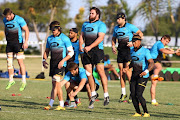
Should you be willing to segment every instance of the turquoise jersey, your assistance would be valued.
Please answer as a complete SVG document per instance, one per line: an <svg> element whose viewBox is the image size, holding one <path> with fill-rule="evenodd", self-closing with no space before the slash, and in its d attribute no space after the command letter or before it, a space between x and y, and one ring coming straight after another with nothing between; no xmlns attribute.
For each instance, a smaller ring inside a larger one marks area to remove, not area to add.
<svg viewBox="0 0 180 120"><path fill-rule="evenodd" d="M78 58L80 53L79 48L79 40L78 40L74 42L71 42L74 50L74 54L72 58L70 58L74 60L71 60L77 64L79 64L79 59Z"/></svg>
<svg viewBox="0 0 180 120"><path fill-rule="evenodd" d="M7 43L11 42L9 43L23 43L22 30L22 26L23 28L26 24L25 20L21 17L17 15L15 15L13 20L9 21L5 18L3 20L5 27L5 34L7 42Z"/></svg>
<svg viewBox="0 0 180 120"><path fill-rule="evenodd" d="M84 34L85 46L88 46L92 44L98 37L98 33L106 33L106 26L102 21L98 20L99 21L96 21L92 23L88 22L84 22L82 26L82 31ZM98 48L103 50L103 41L97 46Z"/></svg>
<svg viewBox="0 0 180 120"><path fill-rule="evenodd" d="M52 35L47 38L46 48L49 48L51 52L51 59L50 64L54 65L58 65L58 64L62 59L66 57L67 48L71 46L72 46L70 39L64 34L62 32L60 35L55 37ZM67 64L65 61L63 66L66 67L66 63Z"/></svg>
<svg viewBox="0 0 180 120"><path fill-rule="evenodd" d="M160 49L164 48L164 45L161 41L157 41L150 50L151 55L153 59L156 59L159 54L161 53L160 50Z"/></svg>
<svg viewBox="0 0 180 120"><path fill-rule="evenodd" d="M68 81L72 80L78 83L80 83L82 79L86 79L87 83L88 81L88 79L86 75L86 70L83 68L79 68L79 74L77 76L73 76L70 71L66 73L65 78L64 76L64 80ZM100 85L97 79L95 77L94 80L95 78L95 83L99 85Z"/></svg>
<svg viewBox="0 0 180 120"><path fill-rule="evenodd" d="M132 51L131 49L131 53L132 63L131 64L133 68L133 75L138 75L144 71L148 68L148 60L153 58L151 56L151 55L149 50L143 47L140 48L140 49L135 52L133 47ZM148 78L149 76L149 72L147 75L143 76L143 78Z"/></svg>

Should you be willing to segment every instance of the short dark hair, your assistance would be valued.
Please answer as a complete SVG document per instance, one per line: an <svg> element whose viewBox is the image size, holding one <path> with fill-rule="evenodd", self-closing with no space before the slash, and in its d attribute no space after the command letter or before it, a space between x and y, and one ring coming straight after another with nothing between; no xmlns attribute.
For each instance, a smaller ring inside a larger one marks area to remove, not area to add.
<svg viewBox="0 0 180 120"><path fill-rule="evenodd" d="M103 56L106 58L109 59L109 55L107 54Z"/></svg>
<svg viewBox="0 0 180 120"><path fill-rule="evenodd" d="M171 41L171 39L170 35L163 35L161 39L162 41L162 38L167 39L170 41Z"/></svg>
<svg viewBox="0 0 180 120"><path fill-rule="evenodd" d="M74 70L78 68L78 65L76 63L72 62L70 62L67 67L68 71Z"/></svg>
<svg viewBox="0 0 180 120"><path fill-rule="evenodd" d="M138 40L142 41L140 40L142 40L140 36L138 34L134 34L132 40L132 42L134 42Z"/></svg>
<svg viewBox="0 0 180 120"><path fill-rule="evenodd" d="M49 30L51 30L55 27L59 28L59 32L60 30L60 22L56 21L54 21L50 23L49 28L50 26Z"/></svg>
<svg viewBox="0 0 180 120"><path fill-rule="evenodd" d="M97 12L95 13L99 15L99 18L100 20L101 12L99 9L100 8L95 7L91 7L90 10L91 12L91 10L95 10Z"/></svg>
<svg viewBox="0 0 180 120"><path fill-rule="evenodd" d="M74 31L72 32L78 33L78 29L76 28L72 28L68 31Z"/></svg>
<svg viewBox="0 0 180 120"><path fill-rule="evenodd" d="M121 19L125 19L126 22L126 17L124 13L122 12L121 12L117 14L116 19L123 18Z"/></svg>
<svg viewBox="0 0 180 120"><path fill-rule="evenodd" d="M11 9L9 8L5 8L4 12L3 10L3 15L6 15L4 16L9 15L12 13L13 13Z"/></svg>

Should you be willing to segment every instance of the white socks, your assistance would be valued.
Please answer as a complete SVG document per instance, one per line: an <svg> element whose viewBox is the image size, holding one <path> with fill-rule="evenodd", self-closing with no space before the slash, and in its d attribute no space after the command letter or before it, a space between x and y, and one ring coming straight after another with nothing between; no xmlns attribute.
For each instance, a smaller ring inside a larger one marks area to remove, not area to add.
<svg viewBox="0 0 180 120"><path fill-rule="evenodd" d="M126 95L126 91L125 88L121 88L122 90L122 94L125 95Z"/></svg>
<svg viewBox="0 0 180 120"><path fill-rule="evenodd" d="M13 80L13 75L9 75L9 82L12 82Z"/></svg>
<svg viewBox="0 0 180 120"><path fill-rule="evenodd" d="M94 92L91 92L91 96L95 96L96 95L96 91L92 91Z"/></svg>
<svg viewBox="0 0 180 120"><path fill-rule="evenodd" d="M152 102L155 103L156 103L156 99L153 99Z"/></svg>
<svg viewBox="0 0 180 120"><path fill-rule="evenodd" d="M64 101L59 101L61 107L64 107Z"/></svg>
<svg viewBox="0 0 180 120"><path fill-rule="evenodd" d="M25 83L26 83L26 75L22 75L22 82Z"/></svg>
<svg viewBox="0 0 180 120"><path fill-rule="evenodd" d="M104 93L104 98L108 97L109 96L108 92L106 93Z"/></svg>
<svg viewBox="0 0 180 120"><path fill-rule="evenodd" d="M52 99L51 98L49 104L52 108L53 106L54 100Z"/></svg>
<svg viewBox="0 0 180 120"><path fill-rule="evenodd" d="M158 77L158 75L154 75L154 77Z"/></svg>

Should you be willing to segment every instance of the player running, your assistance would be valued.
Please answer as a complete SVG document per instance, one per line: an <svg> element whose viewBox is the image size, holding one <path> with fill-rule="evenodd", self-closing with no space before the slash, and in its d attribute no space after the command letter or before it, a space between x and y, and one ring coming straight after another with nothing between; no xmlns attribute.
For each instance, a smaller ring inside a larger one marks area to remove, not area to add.
<svg viewBox="0 0 180 120"><path fill-rule="evenodd" d="M126 18L125 14L121 12L122 13L118 13L117 16L116 15L118 25L114 27L113 35L112 40L112 50L114 54L117 54L117 50L118 50L117 60L118 66L120 70L120 81L122 93L120 97L120 102L123 102L124 100L127 96L125 88L125 75L122 70L130 63L127 63L131 60L130 49L133 45L132 46L132 41L133 33L134 33L138 34L142 39L143 37L143 33L135 26L131 24L126 22ZM128 79L130 82L131 77L132 69L129 69L126 73ZM118 48L116 49L115 45L116 43L116 39L118 39ZM130 103L131 101L131 97L129 101Z"/></svg>
<svg viewBox="0 0 180 120"><path fill-rule="evenodd" d="M20 69L22 76L22 82L21 86L19 90L22 91L24 90L27 84L26 81L26 73L25 66L23 61L24 57L24 49L28 48L28 45L29 31L28 27L25 21L22 17L19 16L14 14L10 8L6 8L3 12L4 17L3 21L5 26L5 29L4 29L7 42L6 50L7 58L7 65L9 76L9 81L6 87L7 91L13 84L14 86L15 82L13 79L14 74L13 59L15 54L17 59ZM26 31L25 32L25 40L23 43L22 30Z"/></svg>
<svg viewBox="0 0 180 120"><path fill-rule="evenodd" d="M129 66L123 70L125 71L132 67L133 68L132 75L130 83L130 90L133 104L136 111L136 113L132 116L137 117L142 116L140 110L139 106L139 102L140 102L144 112L144 116L142 117L150 117L150 113L149 115L146 105L146 102L143 96L143 93L145 89L148 79L149 75L149 71L150 71L153 69L154 65L154 63L149 50L141 46L141 37L138 35L134 35L132 39L132 42L134 47L131 51L131 56L132 60Z"/></svg>
<svg viewBox="0 0 180 120"><path fill-rule="evenodd" d="M160 81L164 80L164 78L158 76L160 71L162 70L161 59L157 59L158 55L162 56L162 53L169 54L174 54L180 50L180 49L179 49L175 51L171 49L167 49L163 47L165 46L169 43L171 39L169 35L166 35L162 36L161 40L156 42L150 50L150 52L155 64L154 69L154 70L150 73L154 75L151 76L151 84L152 82L150 90L152 102L151 104L153 105L157 105L160 104L156 101L155 97L156 89L157 82ZM161 58L160 56L159 58Z"/></svg>
<svg viewBox="0 0 180 120"><path fill-rule="evenodd" d="M50 71L49 76L53 77L52 78L52 83L51 98L48 106L43 109L48 110L52 108L53 106L54 101L57 95L58 97L60 106L56 106L58 107L54 110L65 110L64 105L63 97L62 94L62 90L60 82L63 78L63 74L65 70L66 65L66 61L70 59L74 54L70 39L64 34L61 31L60 23L57 21L53 21L49 26L51 31L53 35L49 36L47 39L46 48L43 57L43 64L44 68L48 69L47 65L49 64L45 61L48 57L50 50L51 52L50 67ZM68 51L68 53L66 56L66 51Z"/></svg>
<svg viewBox="0 0 180 120"><path fill-rule="evenodd" d="M91 100L89 105L91 106L95 101L96 97L97 99L97 94L95 90L95 84L92 73L93 71L93 66L95 65L100 76L104 92L104 106L108 105L109 103L109 97L107 85L107 78L105 74L104 67L104 56L103 45L103 41L106 31L106 26L103 22L99 20L100 18L101 13L99 9L95 7L91 7L90 10L89 21L83 23L82 29L80 37L79 42L80 51L84 51L83 50L82 44L83 46L83 41L85 41L84 53L83 60L83 64L87 72L87 75L89 82L91 90Z"/></svg>
<svg viewBox="0 0 180 120"><path fill-rule="evenodd" d="M74 97L79 93L77 92L87 92L88 94L89 100L91 100L91 92L90 87L88 81L88 79L86 75L86 70L83 68L79 68L77 64L72 62L72 63L69 64L67 68L68 68L69 72L67 72L64 78L65 79L61 81L61 85L63 86L66 82L66 90L70 98L71 102L70 106L67 107L72 107L76 108L77 107L75 101ZM99 83L95 78L95 90L96 92L99 88ZM88 107L91 108L93 108L94 107L92 103L92 105Z"/></svg>
<svg viewBox="0 0 180 120"><path fill-rule="evenodd" d="M74 51L74 54L72 58L71 58L67 61L67 65L68 67L68 65L70 62L74 62L79 65L79 59L78 58L80 53L81 57L83 53L79 51L79 41L77 37L78 36L78 32L77 28L71 28L69 31L69 37L71 41ZM70 99L68 95L68 93L66 99L66 100L64 104L64 106L69 106L69 103ZM78 106L81 105L81 102L77 95L75 97L75 101ZM67 67L66 68L65 73L69 72L68 71ZM68 88L68 87L65 83L65 87Z"/></svg>

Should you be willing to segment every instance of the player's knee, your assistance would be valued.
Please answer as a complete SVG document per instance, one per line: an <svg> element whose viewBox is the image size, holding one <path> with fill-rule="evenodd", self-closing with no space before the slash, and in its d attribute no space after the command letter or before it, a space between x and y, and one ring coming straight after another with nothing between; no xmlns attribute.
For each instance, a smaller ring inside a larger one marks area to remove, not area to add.
<svg viewBox="0 0 180 120"><path fill-rule="evenodd" d="M13 69L13 57L14 56L8 55L7 61L7 65L8 69Z"/></svg>

